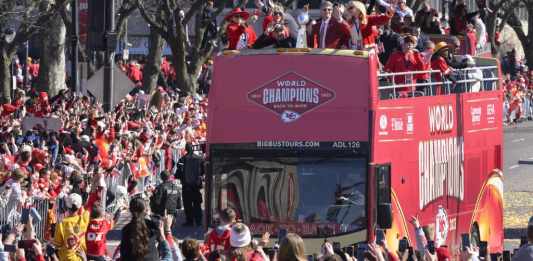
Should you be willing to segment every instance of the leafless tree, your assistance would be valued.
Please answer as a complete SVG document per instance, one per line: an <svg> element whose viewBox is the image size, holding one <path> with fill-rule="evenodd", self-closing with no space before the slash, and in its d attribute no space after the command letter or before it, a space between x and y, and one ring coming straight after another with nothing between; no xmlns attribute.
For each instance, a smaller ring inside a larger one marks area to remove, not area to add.
<svg viewBox="0 0 533 261"><path fill-rule="evenodd" d="M160 35L167 43L172 53L172 63L176 71L176 76L177 84L181 91L185 93L192 93L196 92L197 86L196 78L207 59L211 57L224 32L225 25L224 23L213 26L211 18L218 16L223 10L229 0L215 1L215 5L211 8L207 6L207 0L196 0L192 1L174 0L136 0L137 6L142 16L152 29Z"/></svg>
<svg viewBox="0 0 533 261"><path fill-rule="evenodd" d="M533 69L533 52L529 50L533 49L533 0L497 0L489 2L489 8L491 11L485 22L487 26L487 32L489 35L490 40L494 48L493 52L497 54L498 50L496 42L496 33L503 30L504 25L508 24L515 32L522 45L526 57L528 68ZM522 21L518 18L516 11L520 8L526 8L528 15L528 30L527 33L524 29Z"/></svg>
<svg viewBox="0 0 533 261"><path fill-rule="evenodd" d="M4 0L0 2L0 89L2 93L1 97L3 102L11 102L11 88L10 65L18 47L25 43L34 35L42 31L44 27L54 16L62 8L67 4L68 0L38 1Z"/></svg>

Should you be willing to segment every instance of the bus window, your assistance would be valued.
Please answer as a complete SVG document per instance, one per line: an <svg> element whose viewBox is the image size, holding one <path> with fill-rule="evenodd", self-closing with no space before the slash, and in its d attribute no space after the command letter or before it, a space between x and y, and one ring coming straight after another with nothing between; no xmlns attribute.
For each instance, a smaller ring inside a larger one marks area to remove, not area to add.
<svg viewBox="0 0 533 261"><path fill-rule="evenodd" d="M255 234L259 234L265 231L276 231L268 224L274 224L287 227L291 232L296 232L304 236L329 236L366 229L366 159L357 158L283 157L271 158L257 157L235 158L218 158L213 160L213 179L211 209L214 213L227 207L233 207L242 221L249 225Z"/></svg>

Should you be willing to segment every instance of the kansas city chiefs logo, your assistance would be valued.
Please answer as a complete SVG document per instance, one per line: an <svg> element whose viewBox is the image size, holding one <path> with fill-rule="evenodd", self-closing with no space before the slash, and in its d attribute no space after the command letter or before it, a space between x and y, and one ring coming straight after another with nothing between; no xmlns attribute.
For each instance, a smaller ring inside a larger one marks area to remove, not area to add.
<svg viewBox="0 0 533 261"><path fill-rule="evenodd" d="M292 122L298 120L304 114L334 99L335 93L321 85L305 77L294 72L289 72L271 81L248 93L248 98L255 103L264 107L279 115L281 120L286 123Z"/></svg>

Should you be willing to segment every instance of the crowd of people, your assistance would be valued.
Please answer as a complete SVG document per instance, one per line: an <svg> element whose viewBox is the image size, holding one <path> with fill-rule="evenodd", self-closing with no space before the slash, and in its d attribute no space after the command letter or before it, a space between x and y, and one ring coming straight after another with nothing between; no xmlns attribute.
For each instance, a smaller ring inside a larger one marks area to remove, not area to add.
<svg viewBox="0 0 533 261"><path fill-rule="evenodd" d="M428 1L422 1L420 9L414 11L407 5L406 0L381 1L352 1L336 2L322 1L319 19L312 19L309 10L310 2L306 0L299 0L296 10L286 11L282 6L270 1L255 0L257 11L249 13L240 8L235 8L225 18L228 23L226 28L227 40L227 49L233 50L252 49L259 49L267 47L284 48L323 48L365 50L377 53L380 61L380 67L383 71L395 73L435 70L441 72L437 74L424 73L398 76L391 80L396 84L427 83L431 80L457 82L459 70L476 66L475 61L472 57L487 48L488 36L483 17L484 11L468 12L465 1L461 0L455 1L455 7L449 13L448 19L431 7ZM425 87L403 87L398 91L407 92L416 90L429 94ZM261 26L262 32L258 38L253 25L259 22L258 16L264 16ZM445 41L433 42L430 38L436 35L452 35ZM469 76L480 78L473 69ZM431 93L442 93L441 87ZM471 91L479 91L479 89L469 87ZM482 6L477 6L481 11L486 9ZM460 41L458 36L466 40Z"/></svg>
<svg viewBox="0 0 533 261"><path fill-rule="evenodd" d="M516 126L517 123L524 121L529 121L533 120L533 71L528 71L526 66L524 65L525 61L518 59L516 52L513 48L502 60L502 71L505 75L504 85L502 89L505 95L504 104L504 122L509 125Z"/></svg>
<svg viewBox="0 0 533 261"><path fill-rule="evenodd" d="M32 83L38 77L39 61L28 59L28 83L24 86L20 61L14 61L13 73L20 87L15 90L13 102L0 105L0 219L1 223L0 260L168 260L307 260L304 242L300 236L289 232L272 245L268 232L258 241L252 239L250 228L239 221L233 209L225 209L218 212L220 224L210 229L203 242L191 239L179 240L173 237L171 229L180 226L203 226L202 202L207 110L212 61L208 61L198 77L201 95L180 96L176 87L175 72L168 59L164 57L161 67L160 87L148 94L138 90L127 96L110 112L104 112L101 105L92 97L64 91L52 98L46 92L36 93ZM419 10L411 10L404 0L334 3L325 0L320 7L320 19L311 19L308 1L298 1L297 10L288 10L273 2L256 0L257 11L252 13L237 7L225 16L227 49L283 47L339 48L377 52L383 70L390 72L436 69L449 80L455 80L453 71L474 65L469 55L458 59L454 55L460 47L459 37L449 37L450 41L433 43L428 34L446 34L461 35L469 39L468 53L472 55L485 47L487 36L481 13L467 13L465 2L458 0L449 24L425 1ZM326 242L312 260L449 260L456 253L450 253L445 246L431 247L431 233L421 227L417 220L413 219L413 229L417 232L416 244L399 252L390 252L385 240L377 240L361 247L337 248L335 242ZM531 95L533 74L516 65L516 54L509 54L504 67L509 76L504 90L508 98L506 116L509 122L533 116ZM122 230L122 239L116 251L109 253L105 237L119 219L125 215L132 219ZM142 65L133 61L119 61L118 66L139 88L142 84ZM394 83L427 82L432 75L420 74L413 77L394 77ZM466 247L459 255L462 260L480 260L478 248ZM30 117L59 119L59 126L47 122L32 124L24 121ZM515 255L532 255L533 232L529 232L529 243ZM183 209L186 219L184 224L176 224L175 216ZM258 37L252 27L262 17L262 32ZM38 202L47 202L47 211L39 213L36 208ZM36 223L44 224L39 237L36 229Z"/></svg>
<svg viewBox="0 0 533 261"><path fill-rule="evenodd" d="M13 102L0 105L0 223L3 236L2 260L40 260L54 257L60 260L81 260L80 255L95 260L102 260L106 250L105 234L112 228L113 222L109 215L114 214L116 220L128 207L128 202L135 197L153 195L155 206L168 203L169 192L180 196L179 200L169 206L174 212L181 208L182 196L187 222L186 226L201 225L201 195L199 191L202 183L203 151L206 135L207 97L200 95L181 97L171 88L160 87L149 94L138 92L127 95L111 112L104 112L101 105L92 96L82 96L65 90L53 98L44 92L34 93L31 79L26 86L21 85L15 91ZM166 187L169 179L159 173L172 173L171 186ZM43 212L36 210L44 201L48 209ZM40 224L38 233L31 224ZM191 171L199 177L195 178L189 175ZM183 173L176 179L174 173ZM132 210L133 221L137 217Z"/></svg>

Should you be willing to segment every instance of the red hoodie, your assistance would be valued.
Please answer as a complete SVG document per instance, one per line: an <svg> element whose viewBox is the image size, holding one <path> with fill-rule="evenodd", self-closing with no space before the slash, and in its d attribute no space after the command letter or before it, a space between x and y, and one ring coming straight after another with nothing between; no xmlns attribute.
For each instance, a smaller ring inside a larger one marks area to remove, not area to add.
<svg viewBox="0 0 533 261"><path fill-rule="evenodd" d="M225 226L220 226L214 229L208 234L207 239L205 243L209 248L209 252L210 250L212 252L216 250L223 251L229 251L231 247L230 242L230 234L231 230L229 225Z"/></svg>

